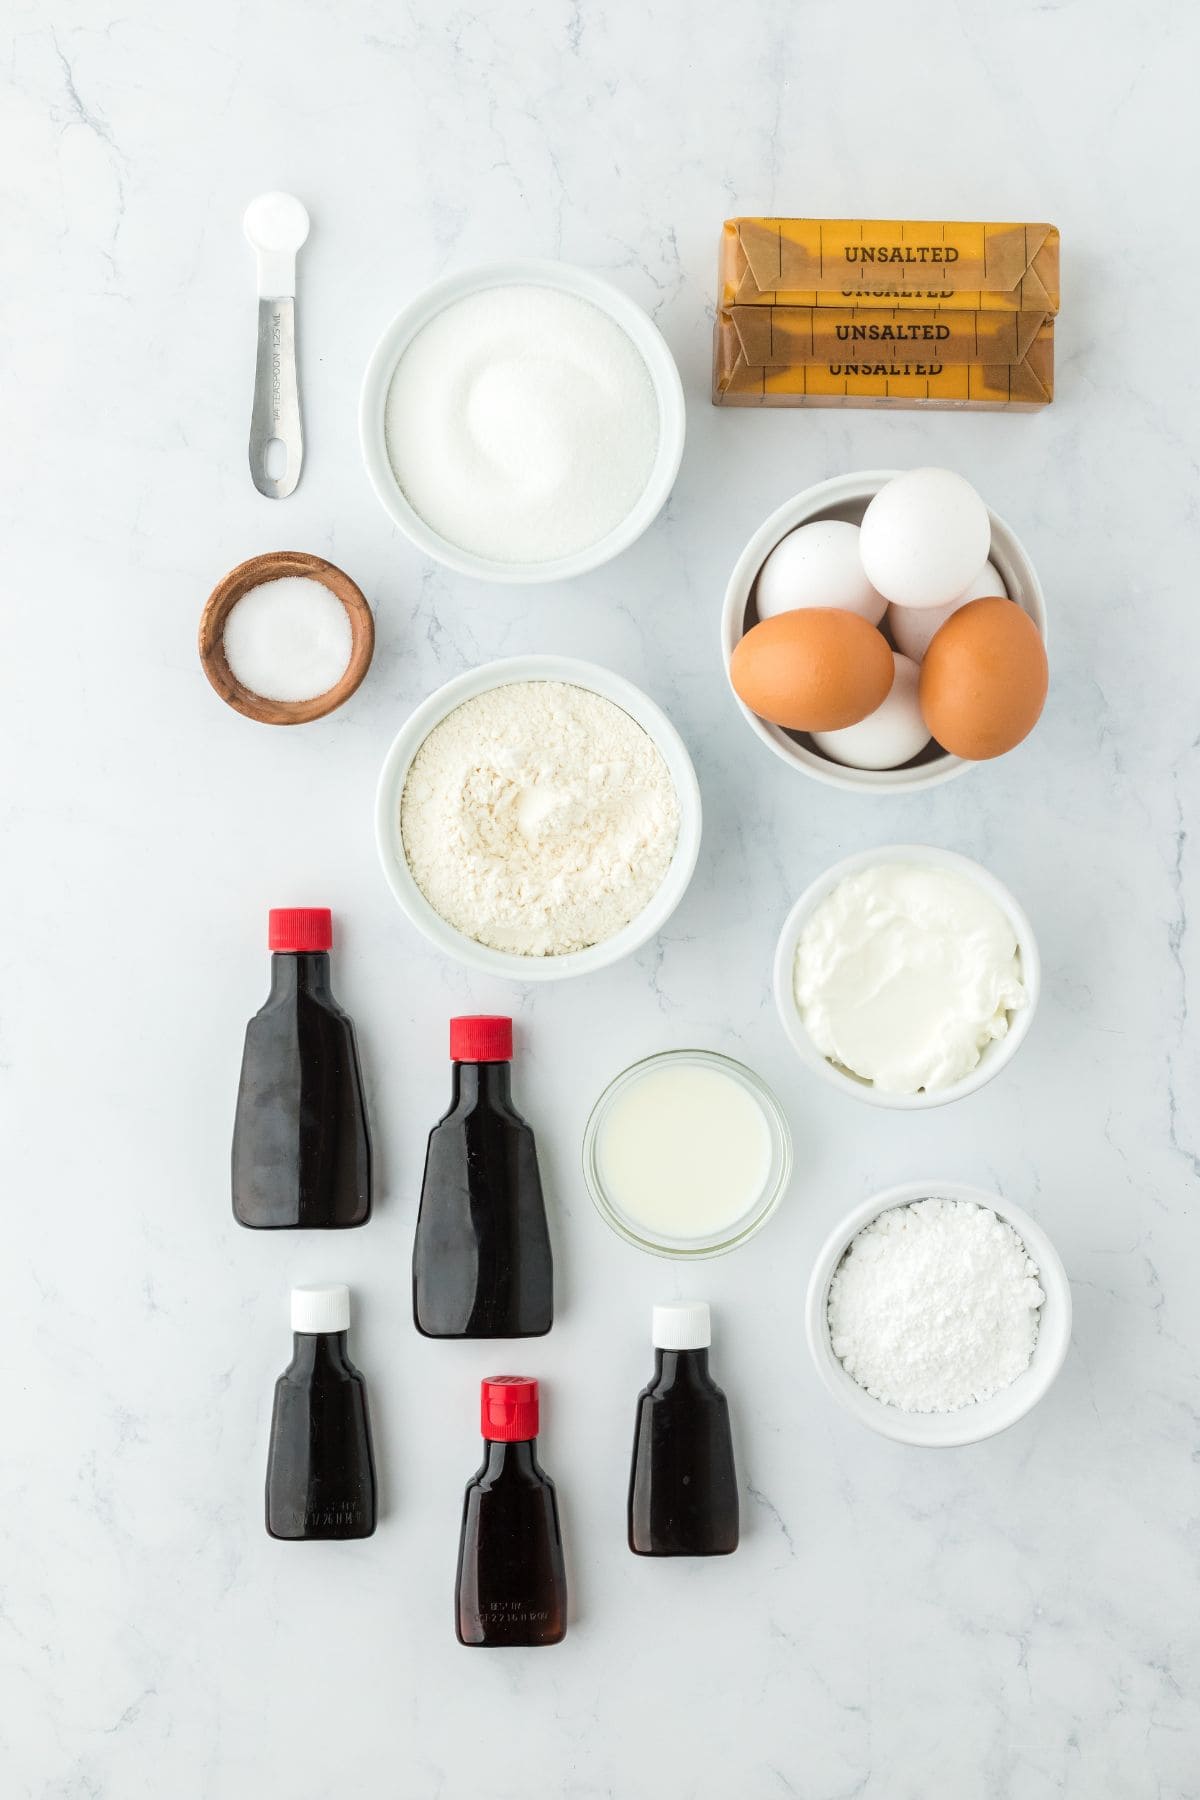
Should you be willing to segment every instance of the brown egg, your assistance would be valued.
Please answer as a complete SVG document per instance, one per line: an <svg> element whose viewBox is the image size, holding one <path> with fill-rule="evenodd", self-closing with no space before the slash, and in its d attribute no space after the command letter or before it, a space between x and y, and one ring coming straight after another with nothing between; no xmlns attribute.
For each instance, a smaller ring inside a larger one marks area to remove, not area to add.
<svg viewBox="0 0 1200 1800"><path fill-rule="evenodd" d="M1034 622L1015 602L998 596L974 600L951 615L934 635L921 666L919 705L932 736L948 751L965 759L985 760L1010 751L1027 736L1041 715L1048 687L1048 665L1043 641Z"/></svg>
<svg viewBox="0 0 1200 1800"><path fill-rule="evenodd" d="M801 731L833 731L859 722L881 704L891 688L895 668L892 650L880 632L859 615L831 608L803 608L776 615L753 626L735 647L729 668L735 692L754 713L777 725Z"/></svg>

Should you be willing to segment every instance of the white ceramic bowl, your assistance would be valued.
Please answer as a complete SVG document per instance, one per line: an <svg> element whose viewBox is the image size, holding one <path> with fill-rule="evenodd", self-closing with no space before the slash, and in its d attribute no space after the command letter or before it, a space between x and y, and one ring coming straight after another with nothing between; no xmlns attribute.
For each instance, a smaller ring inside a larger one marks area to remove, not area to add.
<svg viewBox="0 0 1200 1800"><path fill-rule="evenodd" d="M726 591L721 624L722 655L727 675L735 646L757 617L751 605L756 578L769 553L793 528L816 519L836 519L859 524L870 500L899 470L852 472L812 486L779 507L754 534L735 566ZM793 733L757 717L734 693L735 701L753 732L784 761L816 779L845 790L882 794L919 791L941 784L977 765L933 747L922 753L922 760L899 769L878 771L852 769L821 754L806 734ZM1010 597L1028 613L1046 639L1046 608L1037 573L1019 540L1005 521L989 509L992 535L990 558L1006 583Z"/></svg>
<svg viewBox="0 0 1200 1800"><path fill-rule="evenodd" d="M634 684L597 664L551 655L529 655L492 662L458 676L434 692L415 709L395 739L385 759L378 784L376 804L376 841L385 875L401 908L429 940L460 962L487 973L520 982L545 981L590 973L619 961L654 936L672 914L691 881L700 847L702 816L700 794L692 762L680 735L660 708ZM527 956L495 950L471 939L444 920L426 900L411 873L404 854L400 828L401 800L411 761L431 730L457 706L494 687L539 680L561 681L587 689L617 704L647 732L663 757L679 798L680 822L676 850L661 885L643 911L612 937L582 950L556 956Z"/></svg>
<svg viewBox="0 0 1200 1800"><path fill-rule="evenodd" d="M360 400L360 441L369 479L385 511L417 547L436 560L458 572L501 583L535 583L568 578L598 568L633 543L658 515L672 488L682 456L685 433L685 404L681 380L669 348L648 315L619 288L586 270L554 261L513 260L490 264L442 279L422 292L393 319L376 346L366 369ZM598 541L569 556L536 563L503 562L482 557L450 542L430 527L412 507L396 481L387 452L384 425L387 394L400 356L420 330L450 304L491 287L531 284L554 288L591 302L621 327L642 355L658 400L659 446L647 485L636 505L619 525Z"/></svg>
<svg viewBox="0 0 1200 1800"><path fill-rule="evenodd" d="M863 1102L894 1110L924 1110L960 1099L983 1087L1013 1058L1031 1027L1040 994L1041 964L1030 920L1007 888L979 864L955 852L927 845L890 845L858 852L834 864L808 886L789 913L778 940L774 963L774 993L784 1031L802 1060L817 1075ZM971 879L1001 908L1012 924L1020 953L1027 1005L1011 1015L1007 1035L986 1045L975 1068L961 1080L942 1089L908 1095L884 1092L829 1060L815 1045L803 1023L794 995L794 963L801 933L818 905L844 878L876 864L889 862L908 863L947 869Z"/></svg>
<svg viewBox="0 0 1200 1800"><path fill-rule="evenodd" d="M1066 1357L1071 1335L1072 1305L1070 1286L1060 1258L1043 1229L1022 1209L998 1197L957 1182L930 1181L902 1185L868 1199L845 1216L827 1239L812 1270L806 1297L806 1334L817 1372L832 1395L865 1426L895 1441L926 1447L951 1447L972 1443L999 1433L1029 1412L1050 1388ZM991 1209L1018 1234L1037 1266L1046 1301L1039 1310L1038 1338L1029 1366L1010 1386L990 1398L948 1413L909 1413L874 1398L847 1373L832 1349L827 1314L830 1282L854 1236L882 1212L930 1197L965 1200Z"/></svg>

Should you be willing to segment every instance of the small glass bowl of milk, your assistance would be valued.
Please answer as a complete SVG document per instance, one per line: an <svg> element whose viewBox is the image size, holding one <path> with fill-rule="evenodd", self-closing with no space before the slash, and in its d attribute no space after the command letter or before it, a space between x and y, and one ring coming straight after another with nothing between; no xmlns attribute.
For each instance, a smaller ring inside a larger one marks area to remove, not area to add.
<svg viewBox="0 0 1200 1800"><path fill-rule="evenodd" d="M608 1085L592 1112L584 1135L583 1156L586 1185L598 1210L614 1231L638 1248L660 1256L683 1259L713 1257L733 1249L758 1232L777 1207L791 1179L792 1149L788 1124L774 1095L751 1069L716 1052L690 1049L662 1052L631 1065Z"/></svg>

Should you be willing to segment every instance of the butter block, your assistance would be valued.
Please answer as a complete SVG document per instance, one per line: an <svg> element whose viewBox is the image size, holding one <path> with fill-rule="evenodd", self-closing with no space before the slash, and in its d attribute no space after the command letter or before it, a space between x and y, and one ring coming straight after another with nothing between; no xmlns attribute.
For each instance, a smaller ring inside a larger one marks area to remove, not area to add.
<svg viewBox="0 0 1200 1800"><path fill-rule="evenodd" d="M726 221L722 236L718 304L816 307L852 304L974 311L1002 311L1056 314L1059 307L1059 232L1049 224L739 218Z"/></svg>
<svg viewBox="0 0 1200 1800"><path fill-rule="evenodd" d="M916 309L735 305L729 309L729 319L747 363L765 366L871 360L933 360L943 363L1020 363L1050 318L1046 313L946 311Z"/></svg>
<svg viewBox="0 0 1200 1800"><path fill-rule="evenodd" d="M950 361L939 357L936 345L900 346L861 344L843 347L855 353L826 360L769 364L749 359L731 313L719 313L714 333L713 404L741 406L831 406L1033 411L1051 402L1053 395L1053 323L1044 321L1021 359L1012 362Z"/></svg>

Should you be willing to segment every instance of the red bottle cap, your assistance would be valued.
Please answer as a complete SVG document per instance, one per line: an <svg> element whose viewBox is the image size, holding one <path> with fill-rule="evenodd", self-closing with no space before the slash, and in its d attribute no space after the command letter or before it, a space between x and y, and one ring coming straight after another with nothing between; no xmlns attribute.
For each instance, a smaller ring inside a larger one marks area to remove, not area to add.
<svg viewBox="0 0 1200 1800"><path fill-rule="evenodd" d="M513 1049L513 1034L512 1019L504 1016L476 1015L452 1018L450 1022L450 1057L453 1062L503 1062L511 1060Z"/></svg>
<svg viewBox="0 0 1200 1800"><path fill-rule="evenodd" d="M269 911L269 947L272 953L307 952L327 952L332 947L332 916L329 908L277 908Z"/></svg>
<svg viewBox="0 0 1200 1800"><path fill-rule="evenodd" d="M485 1440L502 1442L531 1440L537 1437L539 1424L538 1380L519 1376L501 1375L483 1380L481 1384L481 1430Z"/></svg>

